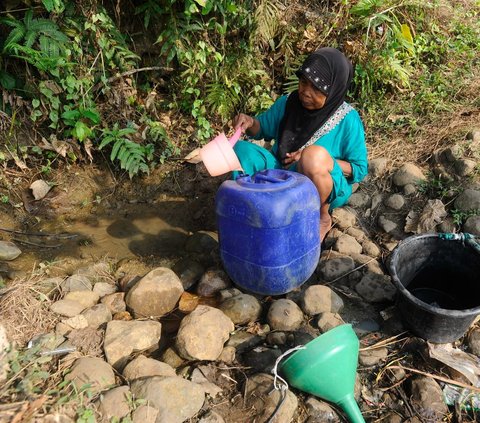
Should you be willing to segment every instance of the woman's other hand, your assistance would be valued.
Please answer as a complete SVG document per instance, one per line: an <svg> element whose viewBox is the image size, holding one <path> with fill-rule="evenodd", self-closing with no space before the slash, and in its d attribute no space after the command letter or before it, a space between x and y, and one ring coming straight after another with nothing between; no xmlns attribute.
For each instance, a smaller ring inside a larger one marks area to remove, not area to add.
<svg viewBox="0 0 480 423"><path fill-rule="evenodd" d="M286 153L286 156L284 160L283 159L283 164L286 166L288 166L300 160L302 154L302 150L297 150L297 151L289 153Z"/></svg>
<svg viewBox="0 0 480 423"><path fill-rule="evenodd" d="M250 136L255 136L260 129L260 125L258 120L246 114L241 113L234 117L232 124L235 130L240 128L244 131Z"/></svg>

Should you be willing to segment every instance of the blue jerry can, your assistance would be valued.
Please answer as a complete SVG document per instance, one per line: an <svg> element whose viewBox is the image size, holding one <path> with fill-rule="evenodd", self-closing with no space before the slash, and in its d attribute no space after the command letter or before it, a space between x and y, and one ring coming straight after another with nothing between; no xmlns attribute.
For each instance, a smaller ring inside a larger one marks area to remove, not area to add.
<svg viewBox="0 0 480 423"><path fill-rule="evenodd" d="M219 188L216 197L216 215L221 257L225 270L237 285L252 292L265 295L278 295L286 293L303 284L312 274L317 266L320 254L319 220L320 216L320 199L316 188L309 178L299 173L278 169L272 169L258 172L252 176L242 176L236 179L223 182Z"/></svg>

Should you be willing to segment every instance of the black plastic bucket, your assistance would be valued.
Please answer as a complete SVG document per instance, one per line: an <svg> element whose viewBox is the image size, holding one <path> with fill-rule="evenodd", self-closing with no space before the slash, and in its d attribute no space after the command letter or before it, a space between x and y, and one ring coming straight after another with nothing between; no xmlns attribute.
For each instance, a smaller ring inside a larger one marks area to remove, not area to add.
<svg viewBox="0 0 480 423"><path fill-rule="evenodd" d="M397 306L405 323L414 334L434 343L450 343L464 335L480 311L480 254L472 246L456 240L445 240L437 234L424 234L410 237L400 242L391 255L388 267L397 291Z"/></svg>

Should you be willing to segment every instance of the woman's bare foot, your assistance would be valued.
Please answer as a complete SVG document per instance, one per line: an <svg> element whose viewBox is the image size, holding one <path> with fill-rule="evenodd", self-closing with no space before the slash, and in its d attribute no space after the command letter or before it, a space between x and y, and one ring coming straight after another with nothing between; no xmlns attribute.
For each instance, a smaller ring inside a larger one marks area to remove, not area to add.
<svg viewBox="0 0 480 423"><path fill-rule="evenodd" d="M320 222L320 242L322 242L326 235L328 233L332 226L332 219L329 213L325 213L321 215Z"/></svg>

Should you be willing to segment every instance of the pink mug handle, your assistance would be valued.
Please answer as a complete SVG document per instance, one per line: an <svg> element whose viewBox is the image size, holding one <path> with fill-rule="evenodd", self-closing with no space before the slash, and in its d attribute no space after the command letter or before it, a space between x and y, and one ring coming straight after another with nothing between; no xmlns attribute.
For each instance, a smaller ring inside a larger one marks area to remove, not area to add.
<svg viewBox="0 0 480 423"><path fill-rule="evenodd" d="M235 132L234 134L229 140L230 145L233 147L239 139L241 135L242 131L242 129L240 126Z"/></svg>

